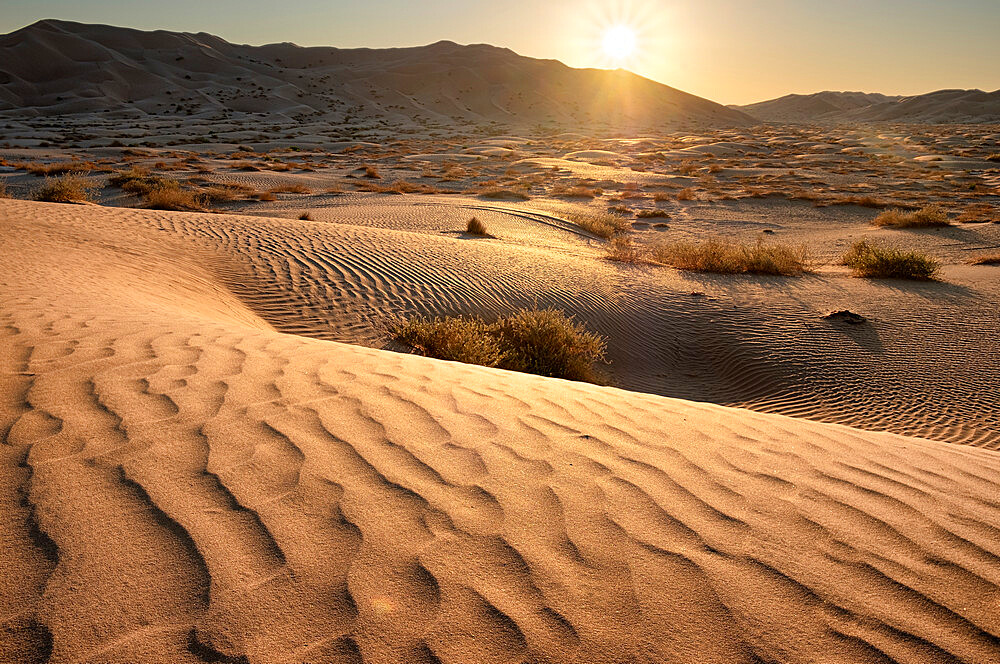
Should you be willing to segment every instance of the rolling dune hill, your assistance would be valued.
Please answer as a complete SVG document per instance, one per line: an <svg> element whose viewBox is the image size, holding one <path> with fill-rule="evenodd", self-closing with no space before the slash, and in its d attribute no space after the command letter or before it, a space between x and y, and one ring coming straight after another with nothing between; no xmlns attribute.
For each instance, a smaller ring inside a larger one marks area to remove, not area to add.
<svg viewBox="0 0 1000 664"><path fill-rule="evenodd" d="M731 108L742 111L760 120L770 122L842 122L846 123L877 122L940 124L959 123L1000 123L1000 91L986 92L979 90L941 90L925 94L907 97L855 92L823 92L810 95L789 95L777 99Z"/></svg>
<svg viewBox="0 0 1000 664"><path fill-rule="evenodd" d="M121 116L267 113L271 118L320 119L338 123L371 118L394 124L473 122L524 126L543 123L631 128L677 126L738 126L755 122L745 114L621 70L614 71L572 69L556 61L526 58L506 49L485 45L462 46L446 41L415 48L369 49L304 48L285 43L257 47L232 44L206 33L147 32L108 26L46 20L0 37L0 111L47 115L100 112Z"/></svg>
<svg viewBox="0 0 1000 664"><path fill-rule="evenodd" d="M1000 458L991 450L451 363L319 338L320 319L335 336L349 336L351 320L387 305L376 290L426 309L445 307L439 298L489 299L488 277L532 256L560 289L561 260L522 249L391 229L246 217L146 211L0 200L0 529L0 651L16 662L747 662L987 662L1000 660ZM436 274L437 250L463 269Z"/></svg>

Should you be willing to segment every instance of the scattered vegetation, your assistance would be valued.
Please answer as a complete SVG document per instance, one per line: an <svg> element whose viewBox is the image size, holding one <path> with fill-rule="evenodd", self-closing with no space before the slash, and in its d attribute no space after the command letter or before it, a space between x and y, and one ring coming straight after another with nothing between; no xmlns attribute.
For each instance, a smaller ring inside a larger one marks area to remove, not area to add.
<svg viewBox="0 0 1000 664"><path fill-rule="evenodd" d="M934 205L908 212L897 208L884 211L873 219L871 223L876 226L898 228L931 227L937 227L950 225L947 215L940 206Z"/></svg>
<svg viewBox="0 0 1000 664"><path fill-rule="evenodd" d="M144 207L148 209L180 211L205 211L207 202L204 197L192 191L182 188L175 181L167 181L172 183L155 187L143 195Z"/></svg>
<svg viewBox="0 0 1000 664"><path fill-rule="evenodd" d="M856 242L843 256L842 262L853 270L853 276L873 278L890 278L924 280L932 280L939 271L939 264L937 260L919 251L903 249L864 238Z"/></svg>
<svg viewBox="0 0 1000 664"><path fill-rule="evenodd" d="M747 273L752 274L794 276L810 271L805 245L769 244L760 239L753 244L737 243L716 239L700 243L678 242L655 243L651 249L652 256L657 262L684 270L729 274Z"/></svg>
<svg viewBox="0 0 1000 664"><path fill-rule="evenodd" d="M670 216L667 212L662 210L656 209L650 210L638 210L635 216L638 218L669 218Z"/></svg>
<svg viewBox="0 0 1000 664"><path fill-rule="evenodd" d="M596 380L593 364L604 359L606 340L560 310L548 309L524 309L489 324L477 317L440 317L436 318L412 317L399 324L394 332L395 338L427 356L553 377L591 381Z"/></svg>
<svg viewBox="0 0 1000 664"><path fill-rule="evenodd" d="M381 175L376 167L371 165L365 165L361 167L364 169L363 177L371 179L381 179Z"/></svg>
<svg viewBox="0 0 1000 664"><path fill-rule="evenodd" d="M313 221L313 218L310 212L306 211L301 214L300 213L299 220Z"/></svg>
<svg viewBox="0 0 1000 664"><path fill-rule="evenodd" d="M93 196L93 189L85 178L73 173L69 173L58 178L46 177L45 182L33 192L33 199L39 201L63 203L68 203L86 201L91 201Z"/></svg>
<svg viewBox="0 0 1000 664"><path fill-rule="evenodd" d="M985 158L987 159L985 160L992 162L1000 162L1000 153L994 153Z"/></svg>
<svg viewBox="0 0 1000 664"><path fill-rule="evenodd" d="M681 190L677 193L676 197L678 201L685 201L696 200L696 196L693 188L688 187Z"/></svg>

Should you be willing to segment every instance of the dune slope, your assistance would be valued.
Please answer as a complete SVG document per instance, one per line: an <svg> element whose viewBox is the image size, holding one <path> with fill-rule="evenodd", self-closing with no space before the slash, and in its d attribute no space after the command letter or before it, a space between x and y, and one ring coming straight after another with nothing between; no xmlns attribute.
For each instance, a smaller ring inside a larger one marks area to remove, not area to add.
<svg viewBox="0 0 1000 664"><path fill-rule="evenodd" d="M395 125L434 122L492 122L528 126L541 122L607 125L660 127L681 122L709 126L753 125L753 119L740 112L622 70L573 69L557 61L523 57L507 49L482 44L465 46L446 41L415 48L371 49L305 48L286 43L257 47L233 44L204 33L149 32L110 26L46 20L0 37L0 109L49 115L105 111L117 116L268 113L271 123L277 118L316 119L339 123L377 117Z"/></svg>
<svg viewBox="0 0 1000 664"><path fill-rule="evenodd" d="M0 651L19 662L445 662L580 661L763 662L985 662L999 659L1000 459L995 452L444 362L277 332L223 283L238 270L231 260L142 218L152 213L0 201L0 433L0 529ZM180 225L195 215L165 214Z"/></svg>

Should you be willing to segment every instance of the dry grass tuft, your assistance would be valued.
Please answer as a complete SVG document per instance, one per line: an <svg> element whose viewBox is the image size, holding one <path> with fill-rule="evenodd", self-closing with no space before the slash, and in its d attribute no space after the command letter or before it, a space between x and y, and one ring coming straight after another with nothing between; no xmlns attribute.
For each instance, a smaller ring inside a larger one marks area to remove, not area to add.
<svg viewBox="0 0 1000 664"><path fill-rule="evenodd" d="M276 200L276 196L270 192L258 192L251 194L251 198L261 202L270 202Z"/></svg>
<svg viewBox="0 0 1000 664"><path fill-rule="evenodd" d="M865 238L856 242L842 257L843 264L851 268L854 276L873 278L891 278L921 280L932 280L939 271L939 264L937 260L919 251L902 249Z"/></svg>
<svg viewBox="0 0 1000 664"><path fill-rule="evenodd" d="M635 216L638 218L669 218L670 216L666 211L655 209L650 210L637 210Z"/></svg>
<svg viewBox="0 0 1000 664"><path fill-rule="evenodd" d="M873 219L871 223L876 226L898 228L933 227L946 226L950 225L947 215L942 208L936 205L932 205L916 211L909 212L899 209L893 209L883 212Z"/></svg>
<svg viewBox="0 0 1000 664"><path fill-rule="evenodd" d="M783 244L768 244L759 239L755 244L736 243L714 239L701 243L675 242L654 244L651 249L652 256L657 262L684 270L729 274L753 274L792 276L799 275L810 271L806 247Z"/></svg>
<svg viewBox="0 0 1000 664"><path fill-rule="evenodd" d="M489 199L506 200L516 200L521 201L528 200L530 196L522 192L511 189L496 187L486 187L476 192L478 196Z"/></svg>
<svg viewBox="0 0 1000 664"><path fill-rule="evenodd" d="M56 178L46 177L45 182L33 192L33 199L39 201L67 203L86 201L91 201L93 197L93 188L85 178L72 173Z"/></svg>
<svg viewBox="0 0 1000 664"><path fill-rule="evenodd" d="M639 245L633 242L632 238L627 236L619 236L612 239L609 243L607 247L605 258L612 261L630 263L639 263L646 262L643 252Z"/></svg>
<svg viewBox="0 0 1000 664"><path fill-rule="evenodd" d="M549 308L540 310L523 310L489 324L477 317L440 317L436 318L412 317L399 324L394 332L395 338L427 356L553 377L592 381L596 379L593 364L604 359L606 340L561 311Z"/></svg>
<svg viewBox="0 0 1000 664"><path fill-rule="evenodd" d="M361 167L364 169L363 177L371 179L381 179L381 175L376 167L371 165L365 165Z"/></svg>
<svg viewBox="0 0 1000 664"><path fill-rule="evenodd" d="M472 235L484 237L490 237L490 236L484 223L476 217L471 217L467 223L466 230L467 233Z"/></svg>
<svg viewBox="0 0 1000 664"><path fill-rule="evenodd" d="M620 216L608 213L588 212L589 213L573 214L568 216L569 220L585 230L599 237L608 239L629 229L630 221Z"/></svg>
<svg viewBox="0 0 1000 664"><path fill-rule="evenodd" d="M314 219L313 218L310 212L307 211L300 214L299 219L300 220L312 221Z"/></svg>
<svg viewBox="0 0 1000 664"><path fill-rule="evenodd" d="M1000 162L1000 153L994 153L985 158L987 159L985 160L992 162Z"/></svg>
<svg viewBox="0 0 1000 664"><path fill-rule="evenodd" d="M693 189L689 187L683 189L676 194L676 199L679 201L685 201L696 200L697 198Z"/></svg>

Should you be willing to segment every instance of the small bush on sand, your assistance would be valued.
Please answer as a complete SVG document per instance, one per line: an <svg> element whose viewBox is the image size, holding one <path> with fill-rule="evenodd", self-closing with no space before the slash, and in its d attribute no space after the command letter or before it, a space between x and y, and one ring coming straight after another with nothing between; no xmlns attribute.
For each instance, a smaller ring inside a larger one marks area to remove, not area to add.
<svg viewBox="0 0 1000 664"><path fill-rule="evenodd" d="M994 162L1000 162L1000 153L996 153L989 155L986 159L987 161Z"/></svg>
<svg viewBox="0 0 1000 664"><path fill-rule="evenodd" d="M471 217L467 223L466 232L472 235L484 237L489 237L490 235L488 232L484 223L476 217Z"/></svg>
<svg viewBox="0 0 1000 664"><path fill-rule="evenodd" d="M933 280L939 269L939 263L933 258L921 252L903 249L872 241L866 238L856 242L843 256L842 262L853 270L853 276L875 278L890 278L924 280Z"/></svg>
<svg viewBox="0 0 1000 664"><path fill-rule="evenodd" d="M440 317L436 318L410 317L395 329L395 338L427 356L554 377L592 381L596 379L592 364L604 359L606 340L559 310L550 308L539 310L523 310L489 324L477 317Z"/></svg>
<svg viewBox="0 0 1000 664"><path fill-rule="evenodd" d="M947 215L942 208L936 205L932 205L916 211L909 212L899 209L886 210L874 218L871 223L876 226L898 228L933 227L950 225Z"/></svg>
<svg viewBox="0 0 1000 664"><path fill-rule="evenodd" d="M662 210L656 209L650 210L640 210L636 211L636 217L641 219L646 218L669 218L670 216L667 212Z"/></svg>
<svg viewBox="0 0 1000 664"><path fill-rule="evenodd" d="M34 191L33 198L38 201L66 203L92 200L92 188L84 177L73 174L68 174L58 178L51 178L47 177L42 185Z"/></svg>
<svg viewBox="0 0 1000 664"><path fill-rule="evenodd" d="M644 262L644 256L640 246L633 242L632 238L627 236L619 236L613 238L608 244L605 258L609 260L618 262L635 263Z"/></svg>
<svg viewBox="0 0 1000 664"><path fill-rule="evenodd" d="M180 211L205 211L205 201L203 197L189 190L183 189L175 183L171 185L167 185L156 187L143 195L144 207L150 209Z"/></svg>
<svg viewBox="0 0 1000 664"><path fill-rule="evenodd" d="M312 221L314 219L313 218L310 212L307 211L300 214L299 219L300 220Z"/></svg>
<svg viewBox="0 0 1000 664"><path fill-rule="evenodd" d="M722 240L711 240L701 243L677 242L654 244L651 249L652 256L658 262L680 269L693 271L732 274L742 273L772 275L793 276L810 271L806 247L781 244L767 244L760 240L753 244L735 243Z"/></svg>
<svg viewBox="0 0 1000 664"><path fill-rule="evenodd" d="M21 164L20 166L36 177L62 175L72 173L85 173L93 170L97 167L91 162L70 161L68 162L59 162L46 164L36 163Z"/></svg>
<svg viewBox="0 0 1000 664"><path fill-rule="evenodd" d="M265 191L263 192L258 192L251 194L251 198L258 201L263 202L268 202L276 200L276 196L270 192Z"/></svg>
<svg viewBox="0 0 1000 664"><path fill-rule="evenodd" d="M143 196L158 188L174 186L179 186L176 181L150 174L149 170L139 167L134 167L129 170L116 173L108 178L108 185L118 187L128 193Z"/></svg>
<svg viewBox="0 0 1000 664"><path fill-rule="evenodd" d="M361 167L364 169L363 177L371 179L380 179L381 175L376 167L371 165L365 165Z"/></svg>
<svg viewBox="0 0 1000 664"><path fill-rule="evenodd" d="M608 239L627 230L631 222L627 219L615 214L594 212L568 215L569 220L588 232L602 238Z"/></svg>
<svg viewBox="0 0 1000 664"><path fill-rule="evenodd" d="M696 200L696 196L694 191L691 187L683 189L677 193L676 197L678 201L685 201Z"/></svg>

